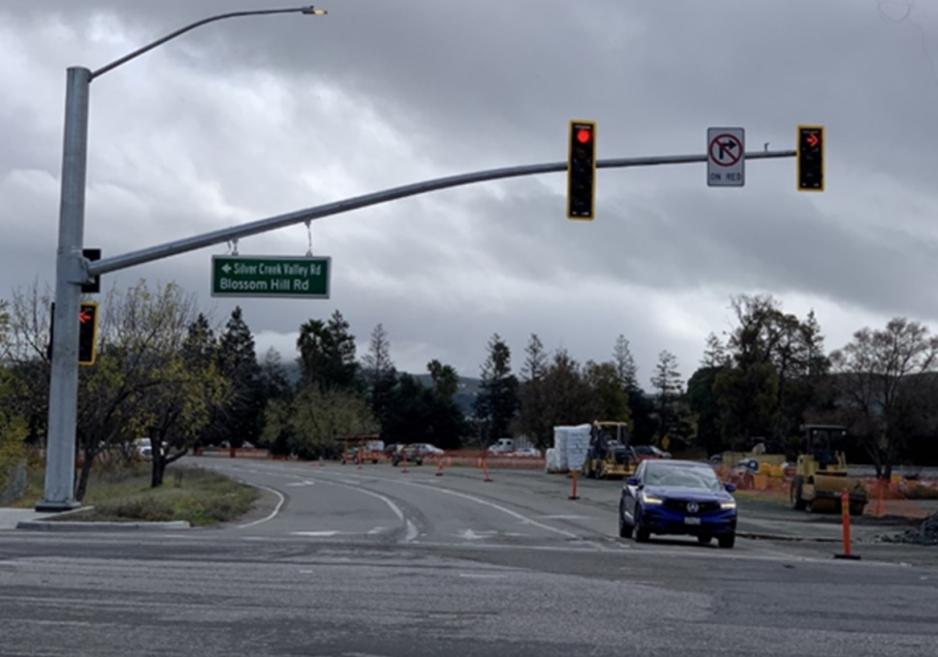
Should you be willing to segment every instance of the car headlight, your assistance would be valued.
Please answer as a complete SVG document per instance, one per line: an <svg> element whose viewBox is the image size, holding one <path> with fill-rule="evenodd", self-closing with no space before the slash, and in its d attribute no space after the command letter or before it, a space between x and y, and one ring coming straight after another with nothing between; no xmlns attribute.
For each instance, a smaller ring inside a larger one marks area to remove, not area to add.
<svg viewBox="0 0 938 657"><path fill-rule="evenodd" d="M720 508L723 510L735 510L737 506L735 499L724 501L720 503Z"/></svg>
<svg viewBox="0 0 938 657"><path fill-rule="evenodd" d="M651 495L647 493L642 493L642 501L646 504L654 505L658 505L663 504L664 500L658 497Z"/></svg>

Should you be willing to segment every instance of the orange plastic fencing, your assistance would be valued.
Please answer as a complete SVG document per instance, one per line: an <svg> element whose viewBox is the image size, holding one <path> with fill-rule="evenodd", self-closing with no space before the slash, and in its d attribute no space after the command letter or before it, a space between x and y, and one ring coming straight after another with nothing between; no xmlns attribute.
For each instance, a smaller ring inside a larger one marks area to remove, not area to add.
<svg viewBox="0 0 938 657"><path fill-rule="evenodd" d="M890 480L867 477L861 479L869 499L862 515L877 518L902 518L910 520L920 520L938 512L938 479L911 479L895 476ZM794 472L789 467L781 477L749 472L741 468L730 468L726 466L715 466L715 470L722 481L733 484L749 498L784 505L790 504L790 489Z"/></svg>

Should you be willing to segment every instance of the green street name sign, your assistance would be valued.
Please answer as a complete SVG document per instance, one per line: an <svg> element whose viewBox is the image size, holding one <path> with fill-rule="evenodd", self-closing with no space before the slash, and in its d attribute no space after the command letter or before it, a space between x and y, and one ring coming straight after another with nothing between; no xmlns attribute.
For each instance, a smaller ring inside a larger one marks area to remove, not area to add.
<svg viewBox="0 0 938 657"><path fill-rule="evenodd" d="M212 297L247 297L329 299L331 257L250 256L212 256Z"/></svg>

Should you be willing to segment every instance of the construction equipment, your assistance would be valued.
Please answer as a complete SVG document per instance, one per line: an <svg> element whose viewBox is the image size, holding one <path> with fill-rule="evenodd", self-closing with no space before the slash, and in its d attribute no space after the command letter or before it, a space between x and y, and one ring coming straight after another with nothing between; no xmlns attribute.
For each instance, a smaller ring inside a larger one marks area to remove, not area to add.
<svg viewBox="0 0 938 657"><path fill-rule="evenodd" d="M848 476L846 460L842 447L847 434L845 427L837 425L801 425L803 435L801 449L797 459L796 473L791 483L790 496L792 508L796 510L821 511L835 511L839 509L841 495L845 489L849 496L849 511L851 515L861 515L868 500L867 492L859 479Z"/></svg>
<svg viewBox="0 0 938 657"><path fill-rule="evenodd" d="M630 476L635 472L636 460L629 445L630 439L628 423L611 421L594 421L591 427L590 444L583 470L584 476L595 478L624 478Z"/></svg>

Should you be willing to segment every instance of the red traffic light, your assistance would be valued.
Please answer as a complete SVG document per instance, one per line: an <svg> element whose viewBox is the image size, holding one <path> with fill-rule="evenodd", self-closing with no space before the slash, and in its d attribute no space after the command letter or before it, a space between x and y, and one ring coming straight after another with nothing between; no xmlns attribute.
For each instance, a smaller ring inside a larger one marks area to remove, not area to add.
<svg viewBox="0 0 938 657"><path fill-rule="evenodd" d="M805 140L809 146L813 148L817 146L819 142L818 136L816 132L809 132Z"/></svg>
<svg viewBox="0 0 938 657"><path fill-rule="evenodd" d="M576 138L579 143L584 144L589 143L592 137L592 130L585 128L579 128L576 133Z"/></svg>

